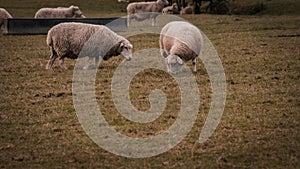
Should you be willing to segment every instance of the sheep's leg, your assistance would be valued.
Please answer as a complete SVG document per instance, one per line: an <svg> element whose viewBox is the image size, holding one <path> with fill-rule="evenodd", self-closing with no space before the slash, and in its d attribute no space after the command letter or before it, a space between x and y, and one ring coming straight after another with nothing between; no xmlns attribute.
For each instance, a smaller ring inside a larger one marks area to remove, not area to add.
<svg viewBox="0 0 300 169"><path fill-rule="evenodd" d="M47 64L46 67L46 69L51 69L53 64L55 60L58 56L56 52L55 52L53 48L50 47L51 54L50 59Z"/></svg>
<svg viewBox="0 0 300 169"><path fill-rule="evenodd" d="M196 65L196 59L195 57L192 61L193 67L193 71L196 72L197 72Z"/></svg>
<svg viewBox="0 0 300 169"><path fill-rule="evenodd" d="M60 58L59 59L59 64L61 68L67 69L67 68L64 63L64 57Z"/></svg>
<svg viewBox="0 0 300 169"><path fill-rule="evenodd" d="M82 68L85 69L85 70L89 68L93 61L93 58L91 57L89 57L87 65Z"/></svg>
<svg viewBox="0 0 300 169"><path fill-rule="evenodd" d="M167 66L167 72L171 72L170 69L168 62L167 63L167 58L165 58L165 62Z"/></svg>

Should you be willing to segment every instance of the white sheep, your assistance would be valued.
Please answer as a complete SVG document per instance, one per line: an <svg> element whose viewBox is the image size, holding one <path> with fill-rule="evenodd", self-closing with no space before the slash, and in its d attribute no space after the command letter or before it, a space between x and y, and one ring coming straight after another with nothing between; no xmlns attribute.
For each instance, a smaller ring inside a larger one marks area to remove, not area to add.
<svg viewBox="0 0 300 169"><path fill-rule="evenodd" d="M86 18L86 16L81 13L82 14L77 14L74 16L72 17L75 18ZM59 9L66 9L67 10L69 8L63 7L56 7Z"/></svg>
<svg viewBox="0 0 300 169"><path fill-rule="evenodd" d="M195 6L191 3L189 3L186 7L181 10L180 13L181 15L186 14L194 14L195 8L194 10Z"/></svg>
<svg viewBox="0 0 300 169"><path fill-rule="evenodd" d="M196 59L200 54L202 44L203 40L200 30L198 28L187 22L181 21L174 21L165 25L162 29L160 34L160 38L159 42L161 55L166 58L167 67L169 72L173 73L177 73L181 71L182 66L186 61L192 60L193 66L193 71L195 72L197 71L196 66Z"/></svg>
<svg viewBox="0 0 300 169"><path fill-rule="evenodd" d="M53 8L42 8L37 11L35 15L35 18L74 18L81 17L82 15L82 13L78 6L75 6L71 5L71 6L67 8L63 7Z"/></svg>
<svg viewBox="0 0 300 169"><path fill-rule="evenodd" d="M133 19L140 21L147 19L151 19L152 21L152 26L155 26L156 24L156 18L159 14L157 13L161 13L164 6L168 5L170 3L166 0L158 0L154 2L136 2L128 4L127 9L128 18L127 19L128 23L128 27L130 25L130 21Z"/></svg>
<svg viewBox="0 0 300 169"><path fill-rule="evenodd" d="M172 6L170 6L163 8L162 13L166 13L177 14L179 13L179 9L177 3L173 3Z"/></svg>
<svg viewBox="0 0 300 169"><path fill-rule="evenodd" d="M50 59L45 69L51 69L52 65L56 58L59 58L59 65L63 68L67 69L64 63L64 58L68 58L75 59L79 57L83 57L88 56L89 58L88 64L83 69L87 69L95 58L95 65L98 65L100 55L104 60L108 60L110 57L121 55L125 57L129 61L132 57L132 50L133 46L128 40L123 37L118 35L114 32L105 26L81 23L67 22L69 23L61 23L53 27L48 31L47 40L46 39L47 44L50 48L51 54Z"/></svg>
<svg viewBox="0 0 300 169"><path fill-rule="evenodd" d="M12 18L12 17L8 12L8 11L3 8L0 8L0 27L3 31L4 27L3 28L4 23L4 19Z"/></svg>

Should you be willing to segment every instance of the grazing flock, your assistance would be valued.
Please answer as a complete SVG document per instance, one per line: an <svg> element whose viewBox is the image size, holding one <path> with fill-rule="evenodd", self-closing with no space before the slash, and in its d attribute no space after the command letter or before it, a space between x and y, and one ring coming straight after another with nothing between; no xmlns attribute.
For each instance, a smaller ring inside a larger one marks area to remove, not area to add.
<svg viewBox="0 0 300 169"><path fill-rule="evenodd" d="M100 55L104 61L114 56L123 56L129 62L132 58L132 53L133 45L125 38L114 32L105 26L81 23L67 22L69 23L61 23L51 28L48 32L46 42L50 49L51 54L50 59L46 65L46 69L51 69L54 62L58 57L60 67L67 69L64 63L65 58L77 59L79 57L84 57L88 56L88 62L82 69L89 69L95 59L95 65L98 65ZM196 72L196 59L200 54L202 43L203 43L202 36L198 28L187 22L181 21L174 21L167 24L162 28L159 41L160 51L161 55L165 58L167 66L168 72L176 74L180 72L184 63L191 60L193 64L193 71ZM156 18L159 14L157 13L186 14L190 13L192 6L190 5L180 11L177 4L175 3L169 6L169 2L166 0L159 0L152 2L134 2L129 4L129 0L117 0L120 2L127 2L128 26L130 26L131 20L141 21L147 19L152 19L152 26L156 26ZM69 7L42 8L37 11L34 17L37 18L86 18L78 7L73 5ZM0 25L2 29L4 19L13 18L5 9L1 8L0 7ZM97 37L97 39L93 39L93 37Z"/></svg>

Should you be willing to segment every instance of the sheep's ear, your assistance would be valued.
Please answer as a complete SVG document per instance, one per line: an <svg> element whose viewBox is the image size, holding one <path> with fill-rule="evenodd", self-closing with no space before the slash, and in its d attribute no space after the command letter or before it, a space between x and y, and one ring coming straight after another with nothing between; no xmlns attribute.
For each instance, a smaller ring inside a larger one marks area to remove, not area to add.
<svg viewBox="0 0 300 169"><path fill-rule="evenodd" d="M133 47L133 45L131 44L126 44L123 42L121 42L120 47L121 48L125 48L126 47L130 49L134 48Z"/></svg>
<svg viewBox="0 0 300 169"><path fill-rule="evenodd" d="M179 57L177 57L177 62L182 65L183 64L183 60Z"/></svg>
<svg viewBox="0 0 300 169"><path fill-rule="evenodd" d="M120 48L124 48L125 45L122 41L120 44Z"/></svg>

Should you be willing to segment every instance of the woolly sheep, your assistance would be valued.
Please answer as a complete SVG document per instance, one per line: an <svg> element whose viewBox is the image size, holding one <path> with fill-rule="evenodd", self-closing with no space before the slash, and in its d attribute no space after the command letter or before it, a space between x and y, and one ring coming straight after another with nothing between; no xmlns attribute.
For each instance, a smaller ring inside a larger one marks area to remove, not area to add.
<svg viewBox="0 0 300 169"><path fill-rule="evenodd" d="M81 17L82 13L78 6L75 6L71 5L71 6L67 8L63 7L53 8L42 8L37 11L35 15L35 18L72 18Z"/></svg>
<svg viewBox="0 0 300 169"><path fill-rule="evenodd" d="M179 13L179 9L177 3L173 3L172 6L170 6L163 8L162 13L167 13L178 14Z"/></svg>
<svg viewBox="0 0 300 169"><path fill-rule="evenodd" d="M95 65L98 65L100 55L105 61L114 56L122 55L129 61L132 57L132 50L133 46L128 40L123 37L118 35L105 26L81 23L67 22L69 23L61 23L51 28L48 32L46 41L48 46L50 47L51 54L50 59L45 69L51 69L52 65L56 58L59 58L59 65L63 68L67 69L64 63L64 58L68 58L75 59L79 57L83 57L88 56L89 58L88 64L83 69L87 69L95 58Z"/></svg>
<svg viewBox="0 0 300 169"><path fill-rule="evenodd" d="M194 14L194 8L195 8L193 4L191 3L189 3L188 6L187 6L180 11L181 16L183 14Z"/></svg>
<svg viewBox="0 0 300 169"><path fill-rule="evenodd" d="M192 59L193 67L193 71L196 72L196 59L200 54L201 48L202 42L203 44L202 36L198 28L187 22L181 21L173 21L164 26L160 34L160 38L159 42L161 55L166 58L167 67L170 73L176 73L180 72L183 64L188 61Z"/></svg>
<svg viewBox="0 0 300 169"><path fill-rule="evenodd" d="M0 8L0 27L3 31L4 27L3 28L4 20L5 19L12 18L12 17L8 12L8 11L3 8Z"/></svg>
<svg viewBox="0 0 300 169"><path fill-rule="evenodd" d="M86 18L86 16L81 13L82 14L78 14L73 17L74 18ZM67 9L69 8L63 7L56 7L59 9Z"/></svg>
<svg viewBox="0 0 300 169"><path fill-rule="evenodd" d="M156 17L159 15L156 13L160 13L164 7L164 6L169 4L170 3L166 0L158 0L155 2L137 2L128 4L127 9L128 18L127 19L128 23L128 27L130 24L130 20L133 19L140 21L147 19L152 19L152 26L155 26L156 24Z"/></svg>

